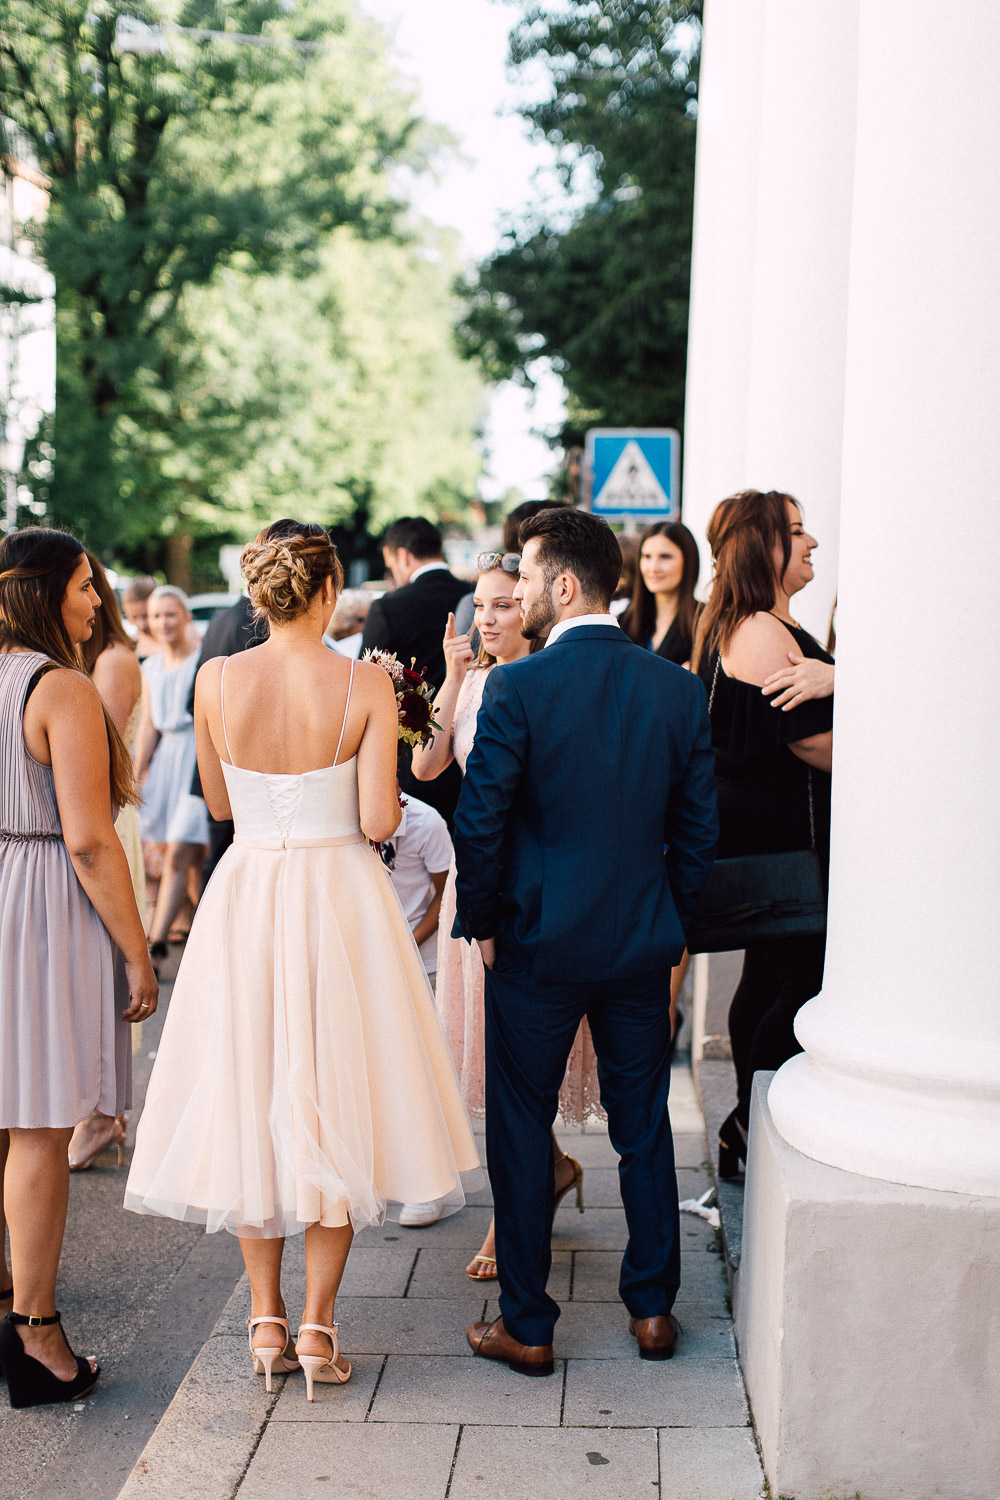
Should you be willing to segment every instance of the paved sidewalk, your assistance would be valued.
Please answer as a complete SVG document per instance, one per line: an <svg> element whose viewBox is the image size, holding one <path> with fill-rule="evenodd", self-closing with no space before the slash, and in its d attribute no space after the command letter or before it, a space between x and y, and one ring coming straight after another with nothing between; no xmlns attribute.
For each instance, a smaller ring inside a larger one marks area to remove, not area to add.
<svg viewBox="0 0 1000 1500"><path fill-rule="evenodd" d="M583 1162L586 1211L581 1217L567 1196L557 1215L551 1290L564 1308L556 1330L557 1373L549 1379L526 1379L499 1365L473 1358L464 1335L468 1322L496 1314L494 1302L463 1273L489 1221L488 1193L462 1213L420 1231L388 1225L358 1235L338 1303L343 1345L355 1368L349 1385L317 1387L315 1404L307 1405L301 1375L276 1380L272 1397L250 1373L244 1328L250 1299L243 1279L124 1487L119 1500L269 1500L278 1493L327 1500L573 1500L585 1494L607 1500L657 1500L757 1500L763 1485L735 1351L718 1237L700 1218L682 1215L684 1282L676 1310L684 1332L676 1359L660 1364L639 1361L617 1293L618 1264L626 1235L613 1154L603 1130L564 1132L564 1145ZM697 1197L708 1185L705 1136L688 1069L674 1073L672 1104L681 1199ZM301 1238L287 1247L287 1295L292 1318L299 1316L305 1291Z"/></svg>

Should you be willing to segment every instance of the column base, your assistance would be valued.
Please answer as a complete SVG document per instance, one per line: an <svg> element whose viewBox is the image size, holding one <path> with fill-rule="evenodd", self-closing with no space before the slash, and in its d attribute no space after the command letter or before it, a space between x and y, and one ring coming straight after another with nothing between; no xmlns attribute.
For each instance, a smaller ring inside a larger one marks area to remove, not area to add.
<svg viewBox="0 0 1000 1500"><path fill-rule="evenodd" d="M829 1492L879 1500L975 1500L997 1493L1000 1448L996 1415L1000 1407L1000 1199L898 1186L817 1163L788 1145L773 1125L766 1098L771 1075L759 1074L754 1085L741 1260L735 1291L735 1316L740 1358L771 1492L777 1496L816 1500Z"/></svg>

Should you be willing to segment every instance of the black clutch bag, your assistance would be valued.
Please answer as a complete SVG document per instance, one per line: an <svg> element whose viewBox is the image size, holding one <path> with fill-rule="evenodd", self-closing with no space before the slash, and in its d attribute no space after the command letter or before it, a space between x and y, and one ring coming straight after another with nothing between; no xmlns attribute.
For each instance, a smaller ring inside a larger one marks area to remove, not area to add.
<svg viewBox="0 0 1000 1500"><path fill-rule="evenodd" d="M801 850L741 856L716 861L708 875L698 908L687 933L687 947L690 954L739 950L756 941L802 935L820 935L826 930L827 899L821 864L816 851L812 772L808 776L809 813L811 848ZM717 660L708 707L711 713L721 656Z"/></svg>

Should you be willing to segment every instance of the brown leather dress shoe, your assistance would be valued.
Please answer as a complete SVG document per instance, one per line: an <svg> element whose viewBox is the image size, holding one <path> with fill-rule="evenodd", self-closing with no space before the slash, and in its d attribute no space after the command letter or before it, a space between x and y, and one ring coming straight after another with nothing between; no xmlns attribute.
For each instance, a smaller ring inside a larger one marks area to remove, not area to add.
<svg viewBox="0 0 1000 1500"><path fill-rule="evenodd" d="M680 1332L680 1326L672 1313L643 1319L629 1318L629 1330L637 1339L640 1357L647 1360L664 1360L672 1358L676 1349L677 1338Z"/></svg>
<svg viewBox="0 0 1000 1500"><path fill-rule="evenodd" d="M505 1329L501 1318L497 1317L491 1322L480 1321L469 1325L466 1334L473 1353L484 1358L506 1362L512 1370L527 1376L548 1376L554 1373L553 1349L551 1345L539 1346L527 1346L514 1339Z"/></svg>

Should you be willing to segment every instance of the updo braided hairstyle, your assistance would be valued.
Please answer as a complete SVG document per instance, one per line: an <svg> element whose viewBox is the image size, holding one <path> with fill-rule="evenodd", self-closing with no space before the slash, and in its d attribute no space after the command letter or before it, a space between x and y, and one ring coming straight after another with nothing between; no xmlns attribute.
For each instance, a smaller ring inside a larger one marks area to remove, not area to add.
<svg viewBox="0 0 1000 1500"><path fill-rule="evenodd" d="M241 568L256 615L278 625L291 621L304 614L326 578L332 576L336 595L343 587L343 571L336 548L321 525L284 519L268 525L244 550L241 557Z"/></svg>

